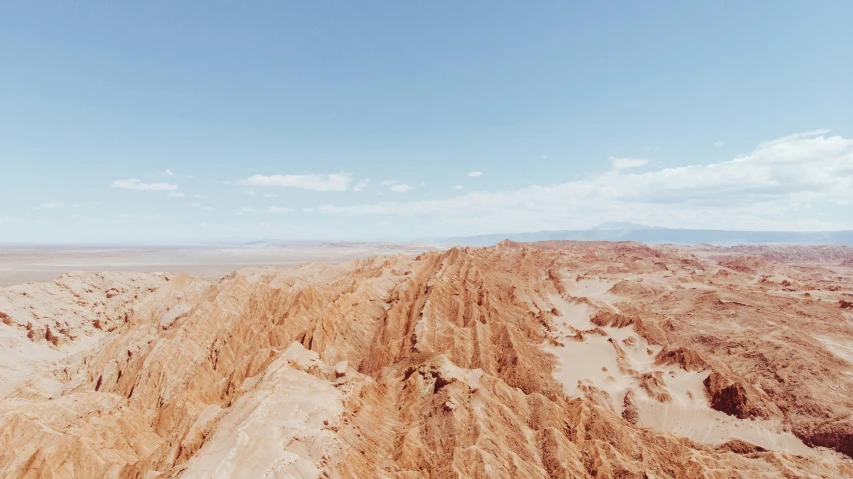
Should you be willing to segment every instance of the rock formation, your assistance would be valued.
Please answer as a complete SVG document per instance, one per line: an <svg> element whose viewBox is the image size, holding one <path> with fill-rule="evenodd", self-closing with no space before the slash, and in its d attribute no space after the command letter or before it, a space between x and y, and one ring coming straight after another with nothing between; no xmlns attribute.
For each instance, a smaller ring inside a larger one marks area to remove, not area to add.
<svg viewBox="0 0 853 479"><path fill-rule="evenodd" d="M0 478L274 478L297 477L390 478L501 477L534 478L853 477L853 312L838 305L853 293L850 276L801 259L812 257L799 250L793 264L777 254L669 247L648 247L636 243L504 242L493 248L459 248L417 256L376 257L334 266L312 263L289 269L259 268L241 270L212 283L183 274L69 274L52 283L23 285L0 290Z"/></svg>

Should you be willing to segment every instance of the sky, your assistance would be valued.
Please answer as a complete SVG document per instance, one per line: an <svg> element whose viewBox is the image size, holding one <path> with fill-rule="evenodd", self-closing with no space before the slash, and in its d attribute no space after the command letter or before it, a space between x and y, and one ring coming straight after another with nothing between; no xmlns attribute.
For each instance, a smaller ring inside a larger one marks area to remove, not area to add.
<svg viewBox="0 0 853 479"><path fill-rule="evenodd" d="M168 242L285 239L392 240L584 228L624 221L662 227L761 230L853 230L853 1L454 2L154 2L5 2L0 8L0 242Z"/></svg>

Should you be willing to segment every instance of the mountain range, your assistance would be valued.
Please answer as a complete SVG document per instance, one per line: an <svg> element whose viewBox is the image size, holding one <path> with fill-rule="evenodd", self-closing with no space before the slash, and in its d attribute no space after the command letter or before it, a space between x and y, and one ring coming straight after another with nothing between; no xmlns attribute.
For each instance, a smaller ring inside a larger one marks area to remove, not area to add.
<svg viewBox="0 0 853 479"><path fill-rule="evenodd" d="M443 238L438 242L474 245L494 245L505 239L520 242L529 242L555 240L596 241L636 241L648 244L673 244L686 245L707 244L721 246L729 246L741 244L831 244L853 245L853 231L816 231L812 232L778 231L752 231L697 229L673 229L629 223L606 223L589 229L581 230L549 230L533 232L488 234L461 237Z"/></svg>

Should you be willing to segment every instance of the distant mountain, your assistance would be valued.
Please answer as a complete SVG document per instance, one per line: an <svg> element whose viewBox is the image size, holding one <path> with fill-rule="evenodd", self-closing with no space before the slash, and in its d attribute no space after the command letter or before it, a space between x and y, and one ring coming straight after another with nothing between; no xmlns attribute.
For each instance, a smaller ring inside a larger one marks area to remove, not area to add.
<svg viewBox="0 0 853 479"><path fill-rule="evenodd" d="M661 229L658 227L653 227L634 223L624 222L607 222L590 228L590 230L603 231L628 230L655 229Z"/></svg>
<svg viewBox="0 0 853 479"><path fill-rule="evenodd" d="M477 245L493 245L505 239L522 242L557 240L598 241L636 241L651 244L679 244L683 245L706 244L725 246L744 244L834 244L853 245L853 231L799 232L771 231L743 231L657 228L629 223L606 223L588 230L559 230L519 233L489 234L441 239L441 242Z"/></svg>

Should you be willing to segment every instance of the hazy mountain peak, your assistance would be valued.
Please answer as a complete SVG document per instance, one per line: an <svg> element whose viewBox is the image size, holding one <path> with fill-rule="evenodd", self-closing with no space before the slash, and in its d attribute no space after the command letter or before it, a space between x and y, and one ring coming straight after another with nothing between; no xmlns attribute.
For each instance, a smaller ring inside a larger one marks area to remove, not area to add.
<svg viewBox="0 0 853 479"><path fill-rule="evenodd" d="M606 222L593 227L588 229L593 230L602 230L606 231L613 230L633 230L650 229L654 229L655 227L634 223L626 222Z"/></svg>

